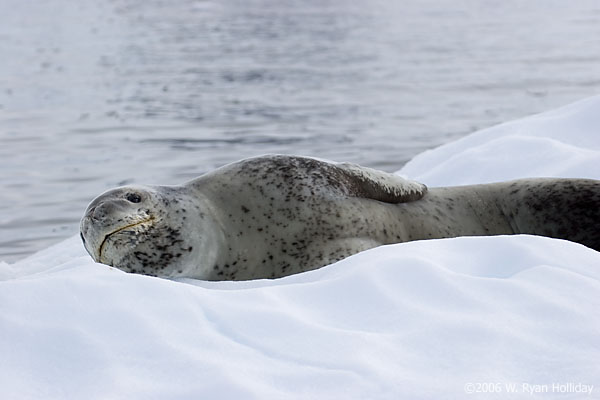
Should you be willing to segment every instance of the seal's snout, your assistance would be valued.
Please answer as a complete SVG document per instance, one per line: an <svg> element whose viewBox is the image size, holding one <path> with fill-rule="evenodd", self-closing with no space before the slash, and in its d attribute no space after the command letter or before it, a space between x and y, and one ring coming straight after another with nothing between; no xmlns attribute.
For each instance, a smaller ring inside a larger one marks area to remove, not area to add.
<svg viewBox="0 0 600 400"><path fill-rule="evenodd" d="M124 242L131 244L141 240L146 229L152 226L156 216L152 211L153 199L150 187L136 186L128 186L110 190L95 198L87 207L80 224L80 235L85 248L95 261L113 265L116 259L114 248L107 257L102 251Z"/></svg>
<svg viewBox="0 0 600 400"><path fill-rule="evenodd" d="M86 214L90 219L97 221L102 221L106 219L115 215L115 213L123 213L127 212L127 205L124 200L116 199L108 199L97 204L90 208Z"/></svg>
<svg viewBox="0 0 600 400"><path fill-rule="evenodd" d="M100 221L94 219L91 215L93 215L93 211L88 210L82 219L80 225L80 237L83 243L84 247L90 255L94 261L99 262L99 256L95 250L98 246L98 242L100 239L99 235L94 231L94 226L100 222Z"/></svg>
<svg viewBox="0 0 600 400"><path fill-rule="evenodd" d="M85 217L87 217L94 218L94 214L96 207L94 206L95 207L90 207L86 212L84 216Z"/></svg>

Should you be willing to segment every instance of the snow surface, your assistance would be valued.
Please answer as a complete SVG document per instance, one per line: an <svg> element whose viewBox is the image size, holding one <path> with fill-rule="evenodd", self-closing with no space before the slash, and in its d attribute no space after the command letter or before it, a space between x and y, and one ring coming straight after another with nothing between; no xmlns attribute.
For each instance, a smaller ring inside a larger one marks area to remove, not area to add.
<svg viewBox="0 0 600 400"><path fill-rule="evenodd" d="M272 399L313 399L598 398L600 386L600 253L577 244L549 238L524 236L474 237L404 243L372 249L316 271L280 279L236 282L173 281L131 274L91 262L77 236L14 264L0 263L0 397L8 399L153 399L157 398ZM484 182L531 176L563 176L600 178L600 95L551 112L487 129L416 157L399 172L432 186ZM592 395L577 393L584 385L593 387ZM533 388L547 392L530 394Z"/></svg>

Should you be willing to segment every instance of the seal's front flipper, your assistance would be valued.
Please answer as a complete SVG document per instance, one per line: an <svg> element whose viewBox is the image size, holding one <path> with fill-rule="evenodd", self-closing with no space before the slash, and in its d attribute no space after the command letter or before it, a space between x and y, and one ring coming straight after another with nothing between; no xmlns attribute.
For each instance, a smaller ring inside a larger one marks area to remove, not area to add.
<svg viewBox="0 0 600 400"><path fill-rule="evenodd" d="M394 204L415 201L421 199L427 191L427 186L418 182L405 179L397 175L360 166L355 164L345 163L336 164L336 166L344 177L345 185L350 195L357 197L367 198L383 202Z"/></svg>

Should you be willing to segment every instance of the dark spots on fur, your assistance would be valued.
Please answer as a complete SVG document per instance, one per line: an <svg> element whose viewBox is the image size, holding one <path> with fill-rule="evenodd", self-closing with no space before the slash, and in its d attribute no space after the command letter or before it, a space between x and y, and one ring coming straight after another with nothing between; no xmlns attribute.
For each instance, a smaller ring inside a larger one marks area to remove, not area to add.
<svg viewBox="0 0 600 400"><path fill-rule="evenodd" d="M600 223L600 182L586 179L549 179L524 183L527 187L521 190L521 194L518 198L518 203L509 215L510 219L518 219L519 225L516 233L526 233L564 239L580 243L600 251L600 230L596 228Z"/></svg>
<svg viewBox="0 0 600 400"><path fill-rule="evenodd" d="M205 268L211 279L246 279L256 277L278 277L318 267L346 257L373 244L399 242L404 240L423 239L456 234L458 225L463 227L459 234L494 234L494 227L479 227L474 231L471 222L464 224L464 197L430 196L422 202L418 200L410 205L392 189L357 179L350 173L333 165L299 157L271 156L244 161L225 170L226 186L222 193L231 193L232 201L214 201L214 207L224 210L217 216L224 220L226 245L218 251L218 266L213 259ZM598 227L598 184L585 186L565 184L526 188L521 184L512 183L502 187L504 195L518 197L519 205L502 211L507 220L534 218L538 234L566 237L584 243L600 242L598 229L589 228L590 219ZM185 259L192 248L201 245L187 241L186 233L180 226L172 231L162 230L149 235L156 244L137 254L139 261L131 266L142 273L152 272L160 275L161 264L179 262ZM186 230L199 220L196 205L172 198L170 208L179 208L179 223L184 219L185 209L189 208L195 212L187 214ZM132 246L141 239L132 232L122 235L121 247ZM409 223L397 209L409 210L414 218ZM475 216L480 219L491 218L486 213L476 211ZM539 200L540 190L544 191L543 200ZM436 228L430 232L426 231L432 226ZM221 190L217 181L216 190ZM210 212L205 210L208 220Z"/></svg>
<svg viewBox="0 0 600 400"><path fill-rule="evenodd" d="M538 212L542 211L544 209L544 205L541 203L535 203L531 204L532 209Z"/></svg>

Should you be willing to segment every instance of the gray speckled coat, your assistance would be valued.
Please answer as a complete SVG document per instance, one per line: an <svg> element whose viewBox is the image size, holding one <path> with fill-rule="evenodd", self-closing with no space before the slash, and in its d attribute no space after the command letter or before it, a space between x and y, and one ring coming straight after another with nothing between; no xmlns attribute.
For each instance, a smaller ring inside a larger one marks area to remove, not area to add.
<svg viewBox="0 0 600 400"><path fill-rule="evenodd" d="M82 221L81 232L86 247L94 259L130 272L167 277L188 277L211 280L236 280L280 277L317 268L378 245L425 239L463 236L526 233L566 239L600 250L600 181L577 179L529 179L492 184L428 189L423 185L386 173L349 164L333 164L309 158L289 156L264 156L245 160L225 166L180 186L132 186L114 189L101 195L90 204Z"/></svg>

